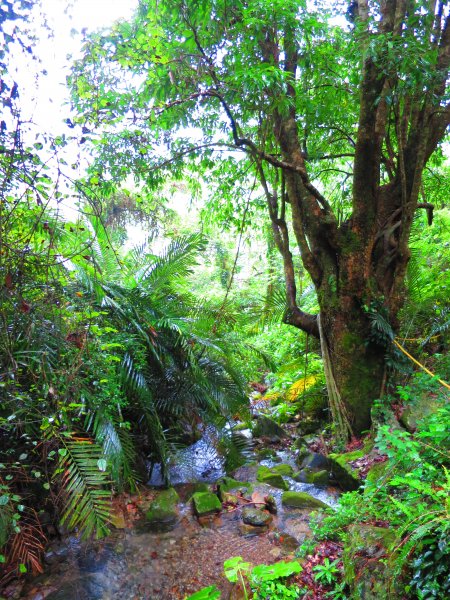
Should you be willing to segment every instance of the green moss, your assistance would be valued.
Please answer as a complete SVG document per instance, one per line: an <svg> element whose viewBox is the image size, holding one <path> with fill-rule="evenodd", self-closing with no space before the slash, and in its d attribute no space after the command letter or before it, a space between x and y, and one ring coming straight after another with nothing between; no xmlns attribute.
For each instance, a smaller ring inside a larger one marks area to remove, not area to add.
<svg viewBox="0 0 450 600"><path fill-rule="evenodd" d="M287 491L282 494L282 505L297 508L329 508L326 504L310 495L304 492Z"/></svg>
<svg viewBox="0 0 450 600"><path fill-rule="evenodd" d="M191 500L193 495L198 492L206 492L210 491L209 485L205 483L201 482L198 482L193 485L192 489L189 494L188 498L188 502Z"/></svg>
<svg viewBox="0 0 450 600"><path fill-rule="evenodd" d="M383 462L381 463L376 463L372 466L368 472L366 477L366 481L372 484L376 484L385 474L388 468L388 462Z"/></svg>
<svg viewBox="0 0 450 600"><path fill-rule="evenodd" d="M289 476L289 477L293 475L293 469L291 465L285 464L280 464L273 467L272 468L272 472L278 473L280 475L285 476Z"/></svg>
<svg viewBox="0 0 450 600"><path fill-rule="evenodd" d="M149 522L155 524L168 524L176 522L178 515L177 505L180 500L179 496L174 488L169 488L169 489L162 491L151 504L149 509L146 514L146 517Z"/></svg>
<svg viewBox="0 0 450 600"><path fill-rule="evenodd" d="M354 351L357 347L362 345L362 341L360 336L351 332L347 332L342 335L341 342L341 346L344 351L349 352Z"/></svg>
<svg viewBox="0 0 450 600"><path fill-rule="evenodd" d="M342 454L330 454L328 457L330 461L330 467L332 472L343 489L350 491L356 490L360 487L361 483L358 472L349 464L352 461L362 457L365 455L364 450L357 450Z"/></svg>
<svg viewBox="0 0 450 600"><path fill-rule="evenodd" d="M278 473L273 472L272 470L264 466L259 466L257 473L257 481L270 485L277 488L287 490L289 486L284 480L282 476Z"/></svg>
<svg viewBox="0 0 450 600"><path fill-rule="evenodd" d="M237 491L239 490L245 493L252 491L252 487L251 483L238 481L230 477L224 477L217 482L218 490L220 499L224 502L225 494L231 491Z"/></svg>
<svg viewBox="0 0 450 600"><path fill-rule="evenodd" d="M319 470L321 471L312 472L308 475L308 479L307 482L318 486L323 485L327 485L329 481L329 476L328 471L324 470Z"/></svg>
<svg viewBox="0 0 450 600"><path fill-rule="evenodd" d="M216 495L211 492L198 492L193 495L192 499L194 504L194 508L197 515L200 516L220 511L222 509L222 505L220 501Z"/></svg>

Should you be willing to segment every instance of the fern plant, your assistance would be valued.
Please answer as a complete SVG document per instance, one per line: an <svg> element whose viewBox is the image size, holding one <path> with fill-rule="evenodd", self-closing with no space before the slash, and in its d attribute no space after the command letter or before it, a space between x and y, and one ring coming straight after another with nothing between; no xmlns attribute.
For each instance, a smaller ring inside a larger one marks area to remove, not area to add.
<svg viewBox="0 0 450 600"><path fill-rule="evenodd" d="M62 512L61 521L69 530L78 529L84 538L91 536L102 537L109 532L107 525L110 518L110 504L111 492L109 488L110 481L107 472L107 462L103 455L101 447L89 439L72 438L67 440L60 438L62 447L58 450L59 458L58 466L53 475L53 479L60 479L60 499L62 503Z"/></svg>

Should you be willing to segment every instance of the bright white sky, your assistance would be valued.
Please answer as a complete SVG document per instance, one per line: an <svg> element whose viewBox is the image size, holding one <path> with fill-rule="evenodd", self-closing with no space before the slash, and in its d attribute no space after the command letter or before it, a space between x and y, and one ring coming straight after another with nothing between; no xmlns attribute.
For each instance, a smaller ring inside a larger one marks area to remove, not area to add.
<svg viewBox="0 0 450 600"><path fill-rule="evenodd" d="M65 81L70 65L66 55L70 54L75 57L79 54L82 42L81 29L89 31L109 26L115 21L121 18L126 19L130 18L138 4L138 0L42 0L43 7L50 27L53 31L53 37L49 38L47 32L40 30L39 39L36 49L36 54L42 59L42 65L48 72L48 76L40 81L37 96L34 88L26 91L22 90L21 96L36 95L32 112L32 119L45 130L55 134L61 132L61 122L65 115L62 107L68 96L65 86Z"/></svg>

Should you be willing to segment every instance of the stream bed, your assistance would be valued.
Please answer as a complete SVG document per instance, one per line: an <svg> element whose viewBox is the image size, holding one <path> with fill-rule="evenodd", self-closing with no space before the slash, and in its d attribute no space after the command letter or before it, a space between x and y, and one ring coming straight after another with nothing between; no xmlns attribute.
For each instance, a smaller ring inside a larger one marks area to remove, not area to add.
<svg viewBox="0 0 450 600"><path fill-rule="evenodd" d="M190 500L194 481L215 481L223 474L220 461L211 451L210 445L201 443L191 446L178 471L173 472L175 487L181 499L179 520L171 531L161 532L149 531L143 514L157 491L149 486L137 500L131 498L123 504L123 512L130 510L135 513L133 520L123 519L106 539L83 544L75 537L68 537L52 544L46 554L46 572L25 583L22 589L5 598L21 598L34 600L181 600L203 587L215 584L221 589L223 599L230 598L231 586L223 575L223 561L234 556L242 556L245 561L269 564L285 558L292 559L294 551L310 532L309 527L310 510L287 508L281 505L282 490L255 481L258 465L240 467L233 475L239 480L253 482L253 491L263 496L271 494L277 503L277 512L269 529L256 535L248 530L242 522L239 509L200 519L195 518ZM332 506L337 501L337 491L332 488L321 488L285 477L291 490L304 491ZM259 463L269 467L278 463L295 464L295 457L286 451L280 451L274 460L263 460ZM152 484L157 483L158 469L152 472ZM184 463L189 465L187 472Z"/></svg>

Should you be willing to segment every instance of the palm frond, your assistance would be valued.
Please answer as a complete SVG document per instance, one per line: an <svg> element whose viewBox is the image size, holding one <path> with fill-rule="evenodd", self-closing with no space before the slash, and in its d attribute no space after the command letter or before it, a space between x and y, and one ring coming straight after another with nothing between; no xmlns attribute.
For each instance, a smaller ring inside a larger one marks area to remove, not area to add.
<svg viewBox="0 0 450 600"><path fill-rule="evenodd" d="M59 451L59 463L55 475L59 480L62 498L64 499L63 511L61 519L62 524L71 529L77 528L84 539L94 535L99 538L109 534L108 524L110 520L110 503L111 493L108 489L110 482L106 469L106 461L101 447L89 439L74 439L66 440L61 437L62 447Z"/></svg>
<svg viewBox="0 0 450 600"><path fill-rule="evenodd" d="M33 509L28 508L22 512L19 528L20 527L19 531L15 533L10 542L8 554L8 562L12 564L23 564L30 568L34 575L43 572L42 560L46 539L37 515Z"/></svg>
<svg viewBox="0 0 450 600"><path fill-rule="evenodd" d="M98 409L94 412L87 415L85 424L87 431L92 431L97 444L102 447L104 457L107 461L110 473L113 481L119 490L123 490L125 485L134 490L136 489L136 483L139 479L133 467L136 462L136 450L126 423L118 417L113 418L105 416L102 411Z"/></svg>
<svg viewBox="0 0 450 600"><path fill-rule="evenodd" d="M200 234L194 234L177 238L170 243L166 250L162 253L151 263L143 268L137 278L144 287L151 287L154 293L163 287L189 275L197 261L198 254L204 250L206 242L204 237Z"/></svg>

